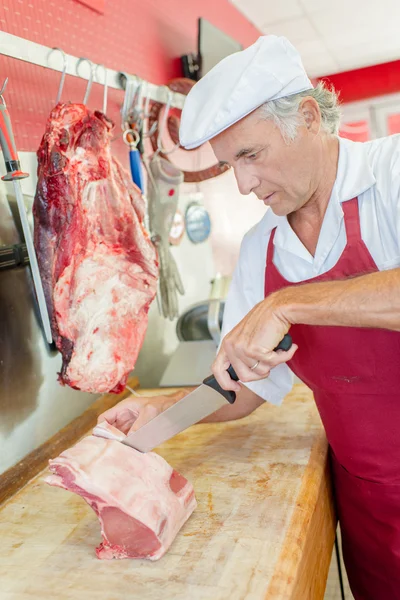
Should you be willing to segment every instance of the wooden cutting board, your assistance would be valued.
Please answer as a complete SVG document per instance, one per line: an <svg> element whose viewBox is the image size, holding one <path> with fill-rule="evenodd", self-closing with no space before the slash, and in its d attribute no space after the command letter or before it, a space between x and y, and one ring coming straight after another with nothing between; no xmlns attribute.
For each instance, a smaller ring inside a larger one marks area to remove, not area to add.
<svg viewBox="0 0 400 600"><path fill-rule="evenodd" d="M245 419L222 424L197 425L164 444L157 450L165 459L193 483L199 506L182 529L166 556L157 562L128 560L101 561L96 558L93 548L101 541L97 517L79 496L42 483L47 471L40 474L0 508L0 600L56 599L61 600L243 600L280 599L317 600L323 597L334 539L336 521L332 505L325 436L309 390L304 385L296 385L281 408L267 404ZM160 390L142 390L140 394L156 394Z"/></svg>

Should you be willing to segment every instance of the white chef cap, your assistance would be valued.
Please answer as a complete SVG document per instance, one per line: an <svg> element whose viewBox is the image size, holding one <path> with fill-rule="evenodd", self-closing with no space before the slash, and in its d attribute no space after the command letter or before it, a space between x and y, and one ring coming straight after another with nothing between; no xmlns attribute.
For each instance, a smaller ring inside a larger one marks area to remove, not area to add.
<svg viewBox="0 0 400 600"><path fill-rule="evenodd" d="M273 35L261 36L253 45L244 50L230 55L221 61L195 84L187 96L182 113L180 128L180 144L187 149L195 148L208 141L268 101L292 95L313 88L312 84L305 71L299 54L293 46L286 38Z"/></svg>

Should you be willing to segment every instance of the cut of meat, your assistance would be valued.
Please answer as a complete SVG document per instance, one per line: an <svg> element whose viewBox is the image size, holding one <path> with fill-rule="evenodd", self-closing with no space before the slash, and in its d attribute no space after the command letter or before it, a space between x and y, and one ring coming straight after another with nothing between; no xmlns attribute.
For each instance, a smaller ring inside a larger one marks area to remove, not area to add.
<svg viewBox="0 0 400 600"><path fill-rule="evenodd" d="M119 441L123 440L126 436L125 434L115 427L107 422L108 421L104 421L99 423L94 427L93 431L93 435L107 439L110 439Z"/></svg>
<svg viewBox="0 0 400 600"><path fill-rule="evenodd" d="M110 145L113 125L102 113L89 111L84 105L70 104L59 104L52 110L38 154L38 184L33 208L35 225L34 238L55 343L62 354L63 362L60 378L61 383L89 392L120 392L125 386L128 374L133 369L146 332L149 307L156 294L158 268L156 252L143 226L144 200L128 174L111 154Z"/></svg>
<svg viewBox="0 0 400 600"><path fill-rule="evenodd" d="M156 560L162 557L171 545L178 532L197 506L192 485L160 456L155 453L142 454L116 440L125 436L107 424L102 424L93 431L105 437L88 436L50 462L51 475L44 480L51 485L57 486L81 495L96 513L100 521L103 541L96 550L97 556L102 559L123 558L144 558Z"/></svg>

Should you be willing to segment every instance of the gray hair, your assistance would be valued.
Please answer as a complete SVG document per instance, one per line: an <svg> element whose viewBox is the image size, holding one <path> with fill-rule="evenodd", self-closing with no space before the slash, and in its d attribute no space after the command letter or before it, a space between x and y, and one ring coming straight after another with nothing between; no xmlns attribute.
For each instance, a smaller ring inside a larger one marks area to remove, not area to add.
<svg viewBox="0 0 400 600"><path fill-rule="evenodd" d="M298 112L300 103L303 98L308 96L314 98L319 106L321 114L321 129L326 132L332 134L337 134L339 129L341 114L338 97L338 95L333 88L331 90L326 87L323 82L319 82L315 88L289 96L267 102L259 108L262 118L268 119L272 119L279 128L284 138L287 143L294 140L296 136L298 127L302 121Z"/></svg>

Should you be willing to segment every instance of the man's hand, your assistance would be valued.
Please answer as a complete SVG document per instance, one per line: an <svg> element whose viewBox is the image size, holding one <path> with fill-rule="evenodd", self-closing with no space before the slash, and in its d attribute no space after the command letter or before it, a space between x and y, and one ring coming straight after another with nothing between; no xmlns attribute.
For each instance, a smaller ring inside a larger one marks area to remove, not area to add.
<svg viewBox="0 0 400 600"><path fill-rule="evenodd" d="M290 322L284 317L280 305L278 293L269 296L263 301L256 305L236 327L229 333L224 338L220 349L212 368L215 377L224 389L239 392L241 388L239 384L234 382L226 371L232 365L241 382L260 380L266 378L272 368L291 359L298 348L294 343L288 351L274 351L290 328Z"/></svg>
<svg viewBox="0 0 400 600"><path fill-rule="evenodd" d="M288 286L272 294L255 306L233 330L225 337L213 366L213 372L221 387L227 390L237 391L241 388L238 383L233 382L226 371L231 363L242 382L255 381L267 377L272 368L291 359L298 347L294 344L288 352L274 352L273 348L277 346L292 324L373 328L381 328L400 332L400 268L339 280ZM257 367L251 368L258 362Z"/></svg>
<svg viewBox="0 0 400 600"><path fill-rule="evenodd" d="M137 430L153 418L168 408L188 394L190 390L184 389L170 395L149 397L131 396L123 400L113 407L101 414L98 418L98 423L106 421L124 433L127 434ZM227 404L201 421L200 423L220 422L239 419L244 417L251 413L265 401L243 385L233 406L227 402Z"/></svg>
<svg viewBox="0 0 400 600"><path fill-rule="evenodd" d="M124 433L128 434L137 430L156 416L171 406L187 394L187 390L183 390L174 394L151 397L131 396L123 400L113 407L101 414L98 418L98 423L106 421Z"/></svg>

